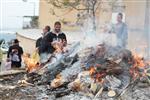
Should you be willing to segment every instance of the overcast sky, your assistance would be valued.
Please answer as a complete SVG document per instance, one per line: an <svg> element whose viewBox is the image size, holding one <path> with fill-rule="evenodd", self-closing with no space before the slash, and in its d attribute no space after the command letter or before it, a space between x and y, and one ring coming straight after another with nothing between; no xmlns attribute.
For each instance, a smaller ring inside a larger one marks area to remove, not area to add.
<svg viewBox="0 0 150 100"><path fill-rule="evenodd" d="M37 15L39 14L39 0L0 0L0 29L6 29L4 30L11 29L17 29L22 27L23 23L23 16L33 16L34 14ZM25 1L27 2L22 2Z"/></svg>

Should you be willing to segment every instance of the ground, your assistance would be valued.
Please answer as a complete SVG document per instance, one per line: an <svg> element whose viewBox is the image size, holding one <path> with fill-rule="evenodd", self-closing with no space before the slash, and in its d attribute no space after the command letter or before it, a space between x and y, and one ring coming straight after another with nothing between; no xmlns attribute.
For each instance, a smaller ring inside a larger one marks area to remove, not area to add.
<svg viewBox="0 0 150 100"><path fill-rule="evenodd" d="M85 96L84 95L77 92L72 92L68 95L59 98L55 98L55 96L53 95L47 95L48 91L47 92L47 87L46 85L36 86L28 86L22 87L17 84L18 80L22 79L24 75L23 73L19 73L21 74L6 76L0 79L0 96L1 96L0 100L93 100L89 97ZM133 85L131 89L130 87L120 98L108 98L107 93L108 92L104 92L99 98L95 99L94 100L150 100L150 88L148 84L143 82L139 82L141 83L137 83L134 87Z"/></svg>

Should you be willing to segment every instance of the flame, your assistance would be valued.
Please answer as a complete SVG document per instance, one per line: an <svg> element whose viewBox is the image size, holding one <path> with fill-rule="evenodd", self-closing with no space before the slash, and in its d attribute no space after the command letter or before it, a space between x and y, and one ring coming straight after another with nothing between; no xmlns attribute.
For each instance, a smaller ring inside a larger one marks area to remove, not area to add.
<svg viewBox="0 0 150 100"><path fill-rule="evenodd" d="M132 75L133 79L135 79L141 77L145 77L146 75L147 70L146 72L147 69L146 66L147 68L150 64L150 62L148 61L144 61L144 59L136 54L134 52L133 54L133 59L132 66L130 70L130 74ZM141 70L142 70L142 71L141 72Z"/></svg>
<svg viewBox="0 0 150 100"><path fill-rule="evenodd" d="M26 53L23 57L24 62L27 68L25 69L29 72L32 72L38 69L39 68L38 63L39 62L34 59L30 58L31 57L27 54Z"/></svg>
<svg viewBox="0 0 150 100"><path fill-rule="evenodd" d="M135 54L133 56L133 67L135 67L144 68L146 65L146 63L145 63L143 58L138 56L139 55Z"/></svg>
<svg viewBox="0 0 150 100"><path fill-rule="evenodd" d="M90 67L89 71L91 76L92 75L96 72L96 71L95 67Z"/></svg>
<svg viewBox="0 0 150 100"><path fill-rule="evenodd" d="M96 69L93 65L91 68L90 66L89 72L91 76L91 78L95 80L96 82L103 83L104 80L103 79L106 74L106 72L102 72L98 73L97 74Z"/></svg>
<svg viewBox="0 0 150 100"><path fill-rule="evenodd" d="M29 59L27 65L29 72L31 72L37 69L38 67L37 66L38 62L33 59Z"/></svg>

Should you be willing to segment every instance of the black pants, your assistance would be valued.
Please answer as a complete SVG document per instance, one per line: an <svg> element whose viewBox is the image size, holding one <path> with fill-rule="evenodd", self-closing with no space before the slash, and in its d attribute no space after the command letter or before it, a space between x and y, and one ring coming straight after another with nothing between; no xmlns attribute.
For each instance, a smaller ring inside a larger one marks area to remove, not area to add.
<svg viewBox="0 0 150 100"><path fill-rule="evenodd" d="M17 62L13 61L11 63L11 67L14 68L20 68L21 66L21 62Z"/></svg>

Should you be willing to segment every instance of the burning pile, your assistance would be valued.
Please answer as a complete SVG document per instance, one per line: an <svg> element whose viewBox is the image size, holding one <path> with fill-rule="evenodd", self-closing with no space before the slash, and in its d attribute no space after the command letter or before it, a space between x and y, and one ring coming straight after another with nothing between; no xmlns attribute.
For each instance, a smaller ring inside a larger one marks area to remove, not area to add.
<svg viewBox="0 0 150 100"><path fill-rule="evenodd" d="M79 92L84 95L88 96L92 98L98 98L103 92L107 94L108 97L118 97L124 94L127 88L128 88L132 85L134 85L137 80L145 79L148 83L149 82L150 74L149 75L150 69L150 64L145 59L141 58L134 54L130 51L122 48L109 46L105 44L101 44L95 47L90 47L83 50L79 51L78 46L79 48L79 44L75 44L77 45L72 46L70 50L67 51L67 53L61 54L54 62L52 61L45 64L43 68L39 69L42 70L42 74L40 73L42 75L41 80L43 82L47 82L50 86L48 90L49 90L49 94L56 94L58 97L66 95L71 93L71 91L74 92ZM36 71L37 74L39 74L39 71Z"/></svg>

